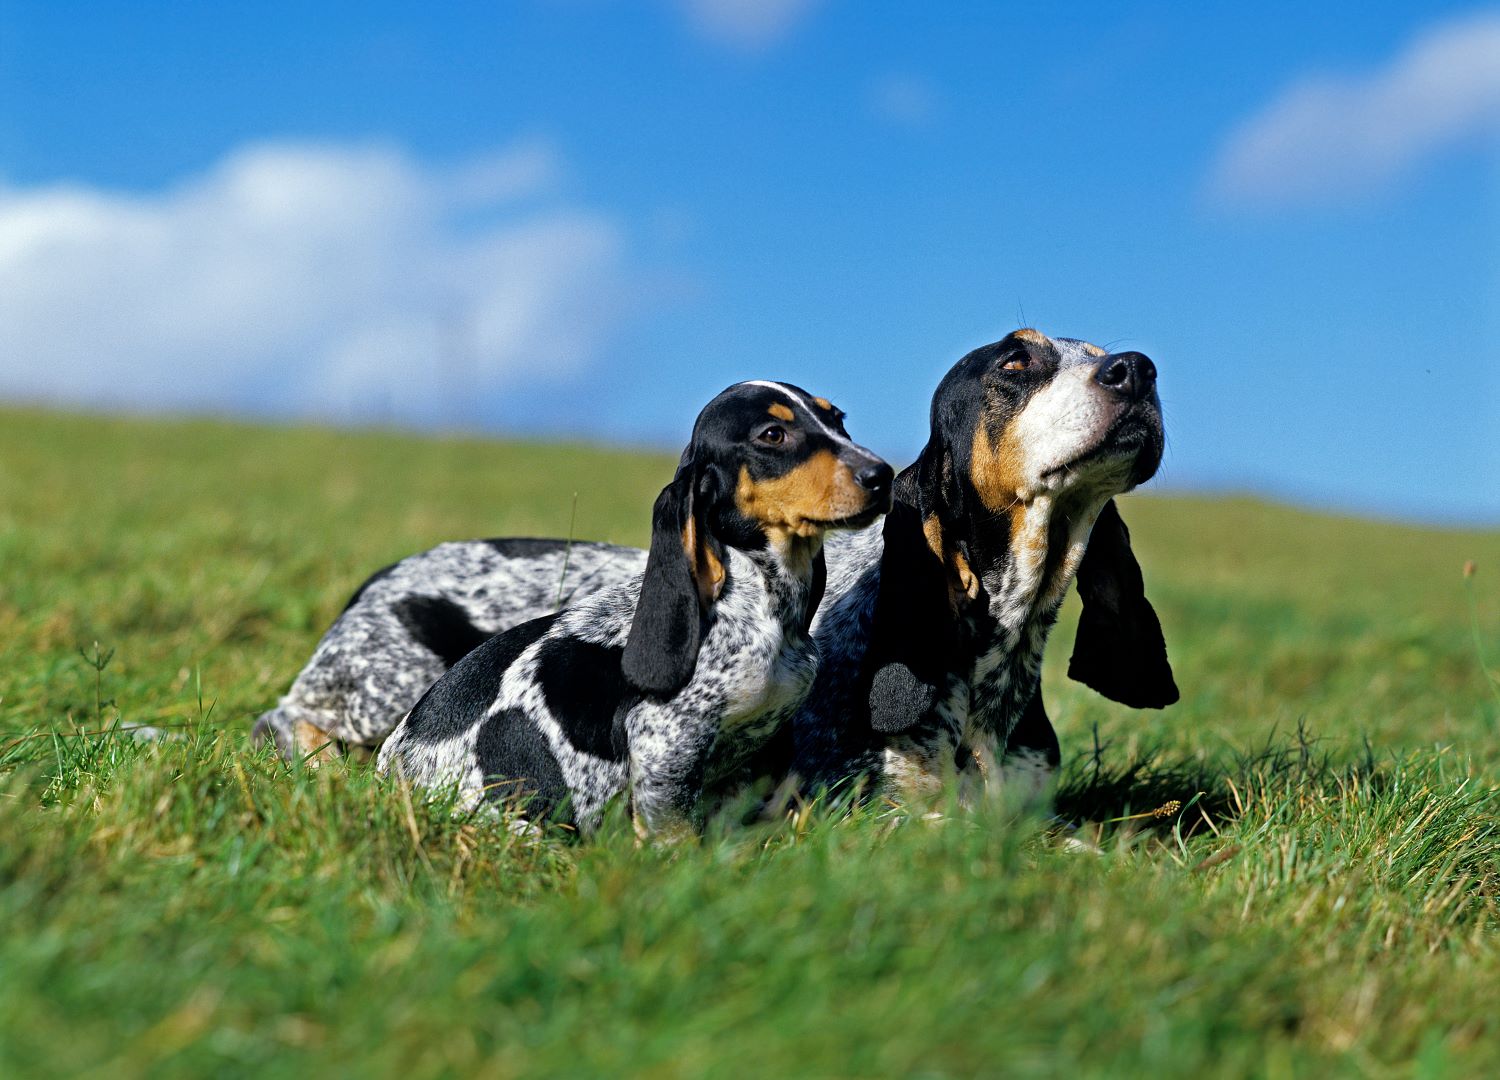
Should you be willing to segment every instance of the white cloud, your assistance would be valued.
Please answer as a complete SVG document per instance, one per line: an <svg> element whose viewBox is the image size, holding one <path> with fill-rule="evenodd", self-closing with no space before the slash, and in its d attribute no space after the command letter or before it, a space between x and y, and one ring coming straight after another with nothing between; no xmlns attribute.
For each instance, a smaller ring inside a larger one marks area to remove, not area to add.
<svg viewBox="0 0 1500 1080"><path fill-rule="evenodd" d="M820 0L675 0L695 31L704 37L717 43L748 49L763 48L784 38L793 27L808 16Z"/></svg>
<svg viewBox="0 0 1500 1080"><path fill-rule="evenodd" d="M1445 21L1418 34L1385 67L1361 76L1323 76L1306 78L1291 85L1261 113L1248 120L1229 138L1211 174L1210 189L1215 196L1237 202L1294 202L1380 190L1424 159L1456 145L1500 137L1500 12L1483 12Z"/></svg>
<svg viewBox="0 0 1500 1080"><path fill-rule="evenodd" d="M937 94L928 80L909 74L889 74L875 81L869 89L869 104L877 116L893 124L913 128L925 126L933 120L937 109Z"/></svg>
<svg viewBox="0 0 1500 1080"><path fill-rule="evenodd" d="M76 184L0 189L0 395L12 398L138 407L249 408L308 414L441 419L460 395L470 401L520 383L582 368L619 322L624 304L623 230L605 216L540 200L560 170L555 154L543 144L519 144L502 153L447 168L427 166L390 147L268 142L239 149L203 173L159 193L129 194Z"/></svg>

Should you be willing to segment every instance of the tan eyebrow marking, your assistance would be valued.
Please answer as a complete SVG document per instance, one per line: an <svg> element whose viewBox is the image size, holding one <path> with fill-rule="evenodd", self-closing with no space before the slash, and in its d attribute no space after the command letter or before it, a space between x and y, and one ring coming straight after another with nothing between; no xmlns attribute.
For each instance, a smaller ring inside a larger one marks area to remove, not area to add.
<svg viewBox="0 0 1500 1080"><path fill-rule="evenodd" d="M1083 343L1083 350L1092 356L1101 357L1108 355L1105 349L1090 343Z"/></svg>
<svg viewBox="0 0 1500 1080"><path fill-rule="evenodd" d="M1043 334L1035 329L1027 328L1023 328L1015 331L1012 336L1018 339L1031 342L1035 344L1044 345L1049 343L1049 339Z"/></svg>
<svg viewBox="0 0 1500 1080"><path fill-rule="evenodd" d="M768 409L768 414L780 420L787 422L791 422L794 418L794 412L788 407L779 403L774 403Z"/></svg>
<svg viewBox="0 0 1500 1080"><path fill-rule="evenodd" d="M827 399L820 397L814 397L813 400L816 405L825 411L833 412L833 406Z"/></svg>
<svg viewBox="0 0 1500 1080"><path fill-rule="evenodd" d="M842 435L830 427L811 409L807 409L801 398L793 398L785 386L775 383L762 380L751 380L738 385L766 387L777 391L785 395L796 404L801 404L806 410L809 418L832 438L839 440L847 440L847 435Z"/></svg>

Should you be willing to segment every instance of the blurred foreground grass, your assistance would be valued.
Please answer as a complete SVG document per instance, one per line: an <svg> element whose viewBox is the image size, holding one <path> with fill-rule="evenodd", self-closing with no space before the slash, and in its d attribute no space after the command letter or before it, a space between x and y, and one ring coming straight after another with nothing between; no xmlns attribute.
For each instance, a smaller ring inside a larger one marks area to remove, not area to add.
<svg viewBox="0 0 1500 1080"><path fill-rule="evenodd" d="M357 767L291 770L246 747L248 719L283 691L326 625L368 571L439 540L476 535L566 534L575 507L577 536L642 543L652 496L674 464L669 455L195 422L151 422L0 411L0 1075L392 1074L645 1075L1493 1075L1500 1070L1500 738L1500 700L1477 655L1500 664L1500 533L1434 531L1313 515L1254 501L1131 496L1123 502L1185 697L1168 711L1136 714L1064 680L1072 614L1060 626L1047 671L1048 703L1070 760L1058 808L1102 844L1104 857L1067 851L1055 829L993 813L927 827L877 809L846 820L813 811L781 825L719 832L699 848L662 857L612 835L587 845L523 841L442 815ZM116 720L178 726L179 740L149 745L106 733ZM1460 567L1474 559L1477 641Z"/></svg>

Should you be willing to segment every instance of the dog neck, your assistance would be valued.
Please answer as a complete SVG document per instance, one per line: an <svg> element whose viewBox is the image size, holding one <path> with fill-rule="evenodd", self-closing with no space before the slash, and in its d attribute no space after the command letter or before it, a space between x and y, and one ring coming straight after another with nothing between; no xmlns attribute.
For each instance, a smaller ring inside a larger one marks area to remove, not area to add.
<svg viewBox="0 0 1500 1080"><path fill-rule="evenodd" d="M1017 631L1041 616L1054 616L1081 563L1093 524L1110 494L1106 493L1071 493L1063 495L1041 495L1011 510L1003 535L976 539L976 546L985 551L981 574L989 617L1003 630Z"/></svg>
<svg viewBox="0 0 1500 1080"><path fill-rule="evenodd" d="M1007 737L1037 688L1044 648L1056 615L1083 558L1094 522L1112 492L1107 489L1092 488L1039 496L1012 511L1003 557L988 561L983 577L988 619L984 631L977 635L969 707L969 728Z"/></svg>
<svg viewBox="0 0 1500 1080"><path fill-rule="evenodd" d="M1115 488L1108 483L1076 483L1059 492L1040 493L997 514L974 500L954 508L923 493L917 484L898 485L897 499L915 506L926 544L944 567L945 601L961 628L966 656L954 658L957 671L969 666L969 727L1005 737L1023 711L1035 689L1045 642L1058 610L1082 560L1093 523Z"/></svg>
<svg viewBox="0 0 1500 1080"><path fill-rule="evenodd" d="M804 634L810 621L817 558L822 549L823 535L819 533L810 537L789 535L772 537L765 547L757 549L727 548L730 561L726 592L737 590L749 594L760 604L762 613L781 625L786 632L793 635Z"/></svg>

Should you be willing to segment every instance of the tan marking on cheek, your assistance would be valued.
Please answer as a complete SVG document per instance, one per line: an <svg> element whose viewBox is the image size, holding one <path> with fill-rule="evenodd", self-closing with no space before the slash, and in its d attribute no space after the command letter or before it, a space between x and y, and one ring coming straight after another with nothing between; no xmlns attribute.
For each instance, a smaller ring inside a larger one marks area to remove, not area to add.
<svg viewBox="0 0 1500 1080"><path fill-rule="evenodd" d="M794 412L784 404L776 403L770 406L768 410L768 414L775 418L787 422L794 420Z"/></svg>
<svg viewBox="0 0 1500 1080"><path fill-rule="evenodd" d="M1103 357L1108 354L1104 349L1096 345L1089 343L1083 343L1083 348L1086 353L1095 357Z"/></svg>
<svg viewBox="0 0 1500 1080"><path fill-rule="evenodd" d="M831 451L820 450L781 476L757 481L751 478L747 467L742 467L735 495L740 512L772 529L808 538L822 533L821 521L851 516L861 512L868 504L868 493L861 494L849 471Z"/></svg>
<svg viewBox="0 0 1500 1080"><path fill-rule="evenodd" d="M1023 328L1015 331L1012 336L1017 339L1040 345L1045 345L1050 344L1050 340L1043 334L1035 329L1027 328Z"/></svg>
<svg viewBox="0 0 1500 1080"><path fill-rule="evenodd" d="M831 412L833 408L832 404L827 399L820 397L816 397L812 399L816 405L822 410Z"/></svg>
<svg viewBox="0 0 1500 1080"><path fill-rule="evenodd" d="M970 465L970 480L983 505L989 510L999 513L1007 513L1018 503L1023 479L1024 456L1016 436L1017 422L1013 419L1001 434L998 443L994 441L982 419L977 428L971 448Z"/></svg>
<svg viewBox="0 0 1500 1080"><path fill-rule="evenodd" d="M972 448L971 479L982 503L989 509L1008 518L1011 550L1022 565L1040 565L1048 553L1048 529L1027 526L1028 502L1034 495L1025 491L1024 453L1018 433L1018 418L1013 418L996 444L981 423Z"/></svg>

